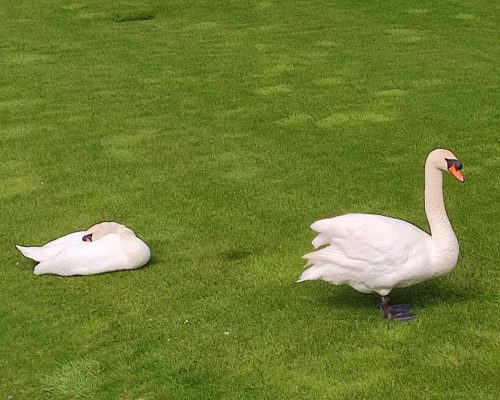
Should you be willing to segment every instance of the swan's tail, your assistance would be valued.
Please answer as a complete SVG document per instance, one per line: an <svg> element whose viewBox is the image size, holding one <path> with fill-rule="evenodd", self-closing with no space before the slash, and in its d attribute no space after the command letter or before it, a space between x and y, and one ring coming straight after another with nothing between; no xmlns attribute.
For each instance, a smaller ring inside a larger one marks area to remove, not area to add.
<svg viewBox="0 0 500 400"><path fill-rule="evenodd" d="M345 279L343 269L337 265L336 259L339 254L333 247L328 246L306 254L302 257L307 260L306 270L302 274L297 282L302 282L310 280L325 280L334 284L341 284Z"/></svg>
<svg viewBox="0 0 500 400"><path fill-rule="evenodd" d="M318 280L322 278L324 272L322 267L320 266L312 265L304 271L300 277L296 282L299 283L306 281L313 280Z"/></svg>
<svg viewBox="0 0 500 400"><path fill-rule="evenodd" d="M307 268L296 282L298 283L310 280L317 280L322 279L325 273L325 261L329 261L324 259L317 257L317 254L321 254L324 252L324 248L319 250L305 254L302 258L306 259L307 261L305 268ZM322 235L320 234L318 237Z"/></svg>
<svg viewBox="0 0 500 400"><path fill-rule="evenodd" d="M40 262L41 260L40 247L28 247L17 245L16 246L16 247L24 256L37 262Z"/></svg>

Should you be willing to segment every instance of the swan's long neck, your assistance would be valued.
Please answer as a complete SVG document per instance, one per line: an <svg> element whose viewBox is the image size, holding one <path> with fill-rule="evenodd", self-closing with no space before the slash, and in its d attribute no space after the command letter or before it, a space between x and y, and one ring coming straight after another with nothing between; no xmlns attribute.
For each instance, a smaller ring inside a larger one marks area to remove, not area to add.
<svg viewBox="0 0 500 400"><path fill-rule="evenodd" d="M458 256L458 242L453 230L445 209L443 194L442 179L442 172L428 161L425 166L425 210L430 228L434 250L434 254L436 261L442 264L452 264L451 267L455 266Z"/></svg>

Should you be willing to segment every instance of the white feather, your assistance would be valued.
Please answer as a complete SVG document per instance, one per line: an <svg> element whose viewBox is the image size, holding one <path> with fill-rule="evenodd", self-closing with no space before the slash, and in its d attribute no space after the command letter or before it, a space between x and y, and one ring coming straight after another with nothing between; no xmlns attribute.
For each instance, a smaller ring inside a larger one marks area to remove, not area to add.
<svg viewBox="0 0 500 400"><path fill-rule="evenodd" d="M82 238L86 233L85 231L81 231L68 234L64 236L47 243L43 246L39 247L28 247L17 245L16 244L16 248L21 251L24 256L33 260L37 262L43 261L45 259L54 257L58 253L62 250L70 245L82 242Z"/></svg>

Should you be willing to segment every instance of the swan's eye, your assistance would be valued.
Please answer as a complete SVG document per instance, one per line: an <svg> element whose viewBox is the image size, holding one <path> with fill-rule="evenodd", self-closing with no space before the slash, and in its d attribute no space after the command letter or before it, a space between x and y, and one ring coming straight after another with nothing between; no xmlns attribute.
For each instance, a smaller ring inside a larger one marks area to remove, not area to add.
<svg viewBox="0 0 500 400"><path fill-rule="evenodd" d="M458 160L456 159L445 159L447 162L447 169L450 169L453 165L457 170L461 170L463 167L462 163Z"/></svg>

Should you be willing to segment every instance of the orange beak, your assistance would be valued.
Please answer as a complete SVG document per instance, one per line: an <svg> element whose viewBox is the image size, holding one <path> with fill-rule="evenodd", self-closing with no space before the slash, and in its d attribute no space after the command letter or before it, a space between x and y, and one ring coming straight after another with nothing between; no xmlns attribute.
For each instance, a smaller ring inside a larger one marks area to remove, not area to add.
<svg viewBox="0 0 500 400"><path fill-rule="evenodd" d="M461 182L464 182L465 180L465 179L461 173L456 167L455 165L451 165L449 169L448 169L451 174Z"/></svg>

